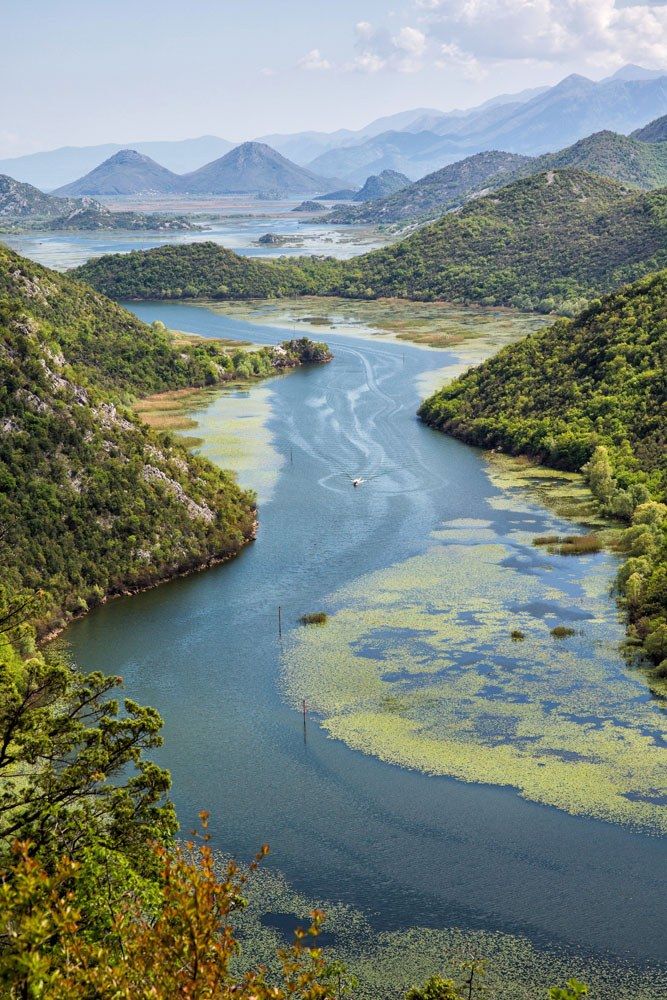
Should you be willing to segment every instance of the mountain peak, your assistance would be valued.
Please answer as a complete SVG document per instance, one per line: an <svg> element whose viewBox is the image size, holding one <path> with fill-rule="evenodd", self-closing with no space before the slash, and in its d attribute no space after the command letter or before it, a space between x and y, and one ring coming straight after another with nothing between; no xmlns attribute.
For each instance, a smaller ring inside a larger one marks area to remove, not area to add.
<svg viewBox="0 0 667 1000"><path fill-rule="evenodd" d="M282 194L311 194L322 190L323 184L330 185L331 181L294 163L263 142L249 141L241 144L223 156L184 176L181 180L181 190L191 193L221 194L274 192Z"/></svg>
<svg viewBox="0 0 667 1000"><path fill-rule="evenodd" d="M628 81L653 80L658 79L662 76L667 75L667 69L659 70L648 69L635 64L626 64L609 76L602 82L615 80Z"/></svg>
<svg viewBox="0 0 667 1000"><path fill-rule="evenodd" d="M73 182L58 189L55 193L59 195L93 195L124 195L151 192L167 193L177 191L179 177L149 157L130 148L117 151L84 176Z"/></svg>

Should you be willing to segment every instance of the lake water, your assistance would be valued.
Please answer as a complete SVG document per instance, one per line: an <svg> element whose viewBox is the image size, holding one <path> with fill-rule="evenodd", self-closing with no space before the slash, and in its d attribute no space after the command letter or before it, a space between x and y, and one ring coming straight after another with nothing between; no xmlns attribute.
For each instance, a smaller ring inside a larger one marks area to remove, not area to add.
<svg viewBox="0 0 667 1000"><path fill-rule="evenodd" d="M123 253L166 245L179 245L212 240L242 255L265 257L308 254L327 255L345 259L384 245L388 240L376 232L358 227L336 227L312 221L312 217L289 211L272 212L269 204L261 214L228 217L214 221L202 221L203 231L165 232L138 231L80 232L33 232L14 235L0 234L0 240L19 253L57 270L65 270L82 264L90 258L109 253ZM289 245L258 245L259 238L266 233L279 233L289 241Z"/></svg>
<svg viewBox="0 0 667 1000"><path fill-rule="evenodd" d="M326 331L336 361L265 382L246 393L214 394L197 403L193 413L202 453L227 465L237 450L253 456L241 471L241 481L259 490L260 528L257 540L233 562L96 610L67 631L76 661L90 668L123 674L129 696L158 708L166 723L159 760L171 770L181 827L190 830L201 807L210 810L215 843L245 859L266 839L273 849L268 863L308 898L346 903L367 915L376 930L462 926L525 936L538 945L657 963L663 956L665 846L655 834L650 790L654 748L660 741L660 709L616 651L624 631L610 592L615 560L604 553L580 560L549 556L531 544L532 536L574 529L532 496L495 478L481 453L427 429L414 416L425 387L461 360L453 353ZM457 751L477 740L486 781L463 781L390 762L401 754L389 741L368 747L362 716L375 695L354 687L386 683L386 718L404 719L401 706L430 731L435 741L452 738ZM130 306L142 319L201 334L276 343L294 332L246 322L197 306L155 303ZM455 641L459 674L463 661L488 674L484 690L450 689L462 716L469 707L477 730L440 732L449 696L427 673L436 640L441 657ZM586 816L563 775L572 745L572 761L606 791L596 801L597 817ZM421 613L427 600L435 623L455 605L469 627L466 636L425 629ZM538 763L526 748L558 714L559 697L579 700L551 736L554 749L541 745ZM625 738L637 764L615 775L608 759L612 737L623 760ZM333 617L320 631L299 626L299 615L324 607ZM570 645L550 639L547 628L564 619L577 625ZM529 646L507 646L508 630L519 613ZM299 697L307 692L309 711L305 740ZM522 715L524 703L540 703L540 717ZM543 692L552 677L558 689L552 705ZM504 696L518 705L508 731L508 716ZM423 678L403 676L419 659ZM366 673L379 660L389 661L379 675ZM355 490L349 478L358 474L368 481ZM536 783L534 765L546 770L543 784ZM488 706L495 700L503 711L492 719ZM282 637L278 637L278 605L282 608Z"/></svg>

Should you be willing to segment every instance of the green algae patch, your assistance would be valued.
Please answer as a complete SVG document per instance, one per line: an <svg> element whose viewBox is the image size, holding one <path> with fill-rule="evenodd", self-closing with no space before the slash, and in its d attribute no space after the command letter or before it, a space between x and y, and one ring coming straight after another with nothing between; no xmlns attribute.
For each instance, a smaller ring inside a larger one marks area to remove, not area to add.
<svg viewBox="0 0 667 1000"><path fill-rule="evenodd" d="M274 446L272 435L268 429L268 421L271 414L271 386L255 382L249 390L246 382L227 386L169 392L139 400L134 407L140 418L153 427L178 433L191 448L220 467L232 470L242 486L254 490L261 500L267 500L272 494L282 462L281 455Z"/></svg>
<svg viewBox="0 0 667 1000"><path fill-rule="evenodd" d="M410 987L423 982L436 971L460 980L462 963L472 958L486 961L483 996L489 1000L534 1000L547 995L548 989L574 976L588 983L595 1000L659 1000L667 988L667 976L664 969L590 955L569 947L538 948L523 936L484 930L466 930L455 927L429 928L417 926L390 931L376 931L362 912L348 905L305 897L291 887L280 872L264 869L250 873L244 893L248 905L234 915L234 924L242 947L234 962L239 973L264 964L271 975L279 972L275 950L293 940L294 927L309 927L311 911L321 908L327 913L322 936L313 942L323 950L326 961L342 961L358 982L353 994L356 1000L402 1000ZM226 858L218 859L222 875Z"/></svg>
<svg viewBox="0 0 667 1000"><path fill-rule="evenodd" d="M667 817L655 794L664 772L663 717L639 673L628 669L618 649L624 633L609 589L616 563L608 553L595 553L584 562L535 550L530 532L510 529L500 537L488 521L456 521L442 525L425 553L361 578L327 599L331 612L326 630L293 632L284 655L283 674L287 694L295 705L306 698L330 736L394 764L463 780L515 787L526 798L566 810L653 831L667 829ZM566 641L553 641L552 630L560 625L573 633Z"/></svg>

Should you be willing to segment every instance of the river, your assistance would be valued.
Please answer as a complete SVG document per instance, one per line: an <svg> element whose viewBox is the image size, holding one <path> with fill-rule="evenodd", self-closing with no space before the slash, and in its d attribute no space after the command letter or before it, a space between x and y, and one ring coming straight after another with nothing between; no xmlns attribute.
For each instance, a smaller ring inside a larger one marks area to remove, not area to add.
<svg viewBox="0 0 667 1000"><path fill-rule="evenodd" d="M412 567L411 595L425 584L421 559L430 558L443 527L454 533L454 548L443 548L438 567L441 592L457 586L457 567L481 578L486 606L527 607L537 630L565 615L569 601L586 626L572 647L550 643L544 670L566 657L616 686L639 713L638 730L658 728L657 707L616 651L624 632L610 590L616 561L605 553L583 559L548 558L531 545L532 535L573 529L532 495L499 485L480 452L423 427L414 416L419 400L447 369L461 365L456 353L334 332L325 334L336 356L333 363L271 380L246 393L214 394L193 410L202 452L215 460L230 462L230 433L252 457L240 479L259 490L259 537L239 558L223 566L99 608L67 630L75 660L88 668L122 674L130 697L157 707L165 719L165 744L157 757L173 774L173 793L183 829L191 829L201 808L209 809L215 844L246 859L267 839L271 845L270 864L307 898L346 903L367 915L376 930L461 926L524 936L539 947L560 947L640 963L662 959L664 845L649 829L566 811L517 793L511 780L461 781L392 763L329 735L320 723L327 713L313 695L305 733L294 684L318 682L303 675L303 653L317 657L317 643L336 633L337 615L381 588L407 588L405 567ZM156 303L129 306L143 319L194 333L276 343L293 331L245 322L198 306ZM475 546L481 542L504 554L491 584L483 582ZM321 608L333 614L331 634L299 626L299 615ZM321 673L332 670L330 649L323 651ZM351 486L351 474L367 480L359 489ZM278 605L282 610L282 638L278 634ZM620 718L625 732L636 724Z"/></svg>

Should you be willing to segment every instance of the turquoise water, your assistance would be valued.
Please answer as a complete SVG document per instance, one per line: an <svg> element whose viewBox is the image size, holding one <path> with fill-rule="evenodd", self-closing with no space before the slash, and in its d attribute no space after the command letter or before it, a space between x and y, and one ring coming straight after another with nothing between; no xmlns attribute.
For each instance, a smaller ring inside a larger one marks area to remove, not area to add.
<svg viewBox="0 0 667 1000"><path fill-rule="evenodd" d="M336 361L262 384L245 431L239 396L213 397L196 411L204 454L225 456L219 429L247 435L257 466L243 469L241 479L260 490L259 538L234 562L99 609L67 631L77 662L123 675L130 697L157 707L165 719L165 745L158 757L174 775L174 797L184 830L193 827L199 809L208 808L217 845L246 859L267 839L273 848L269 862L308 897L345 902L364 911L377 929L458 926L524 934L539 945L561 945L642 962L663 957L659 928L664 921L664 846L656 836L527 800L508 785L465 783L386 763L327 736L313 711L304 741L303 720L282 682L301 613L323 607L334 611L354 584L374 573L395 571L398 580L407 561L425 555L442 523L478 521L511 549L513 565L497 595L498 603L518 601L511 589L521 580L521 593L548 574L551 587L594 614L596 631L576 638L575 654L584 666L594 660L616 685L622 682L657 728L660 711L616 652L624 631L608 589L616 566L612 557L603 553L580 562L555 558L545 569L529 538L572 528L532 498L500 496L481 453L423 427L414 416L423 385L436 370L457 362L456 354L327 333ZM201 307L157 303L131 306L141 318L205 335L277 342L293 332L232 320ZM368 480L359 490L351 487L350 474ZM278 605L282 607L283 637L278 636ZM564 656L563 647L552 646L550 657ZM446 564L441 586L449 586Z"/></svg>

